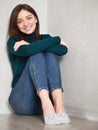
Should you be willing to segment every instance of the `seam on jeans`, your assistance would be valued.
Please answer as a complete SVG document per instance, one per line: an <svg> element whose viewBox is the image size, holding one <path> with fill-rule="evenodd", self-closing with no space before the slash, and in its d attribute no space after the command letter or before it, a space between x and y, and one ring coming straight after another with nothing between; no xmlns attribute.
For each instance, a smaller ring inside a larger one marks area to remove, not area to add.
<svg viewBox="0 0 98 130"><path fill-rule="evenodd" d="M34 81L35 85L34 84L35 87L38 95L39 91L41 91L43 89L49 90L47 88L43 87L39 87L38 81L34 74L34 68L32 66L32 71L35 82Z"/></svg>
<svg viewBox="0 0 98 130"><path fill-rule="evenodd" d="M32 71L35 82L33 83L36 85L34 85L38 93L39 88L38 86L38 82L34 74L34 68L32 66Z"/></svg>

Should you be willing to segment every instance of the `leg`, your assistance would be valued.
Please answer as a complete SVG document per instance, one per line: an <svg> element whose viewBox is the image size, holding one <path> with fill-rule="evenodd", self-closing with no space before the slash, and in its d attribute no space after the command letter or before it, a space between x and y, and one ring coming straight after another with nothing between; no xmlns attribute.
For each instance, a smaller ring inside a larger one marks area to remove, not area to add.
<svg viewBox="0 0 98 130"><path fill-rule="evenodd" d="M59 113L60 111L65 112L63 100L62 95L62 89L63 91L62 87L61 80L60 70L57 58L54 54L50 53L45 53L46 63L47 67L47 71L49 86L50 90L52 94L53 101L56 113Z"/></svg>
<svg viewBox="0 0 98 130"><path fill-rule="evenodd" d="M55 55L51 53L47 53L43 54L45 55L46 64L47 68L47 75L49 87L51 94L53 90L58 89L59 89L63 90L61 80L61 76L59 64L57 59L56 55Z"/></svg>
<svg viewBox="0 0 98 130"><path fill-rule="evenodd" d="M43 114L46 115L54 114L55 112L51 101L49 97L48 84L47 79L46 64L45 58L43 54L44 53L40 53L36 55L31 57L30 59L30 63L31 62L29 67L30 75L31 78L33 82L39 96L41 100L43 110Z"/></svg>
<svg viewBox="0 0 98 130"><path fill-rule="evenodd" d="M63 88L62 90L61 79L60 70L57 58L54 54L50 53L45 53L45 55L47 67L48 80L51 93L52 93L52 97L55 110L56 113L64 113L62 114L66 115L66 110L64 106L63 95L62 97L62 92ZM70 121L67 115L66 118L62 119L64 118L61 118L62 122L61 120L62 124L64 122L69 123Z"/></svg>
<svg viewBox="0 0 98 130"><path fill-rule="evenodd" d="M30 76L32 80L34 83L35 89L36 87L37 93L38 95L41 100L42 107L44 116L45 123L48 124L58 124L59 122L58 117L59 116L55 115L55 111L51 101L49 97L48 83L47 80L47 70L46 72L47 68L46 65L45 56L41 53L37 54L36 56L32 56L30 59L31 63L29 67L30 72Z"/></svg>
<svg viewBox="0 0 98 130"><path fill-rule="evenodd" d="M39 96L41 100L43 110L43 114L46 116L55 114L55 111L52 103L49 97L49 92L46 90L44 89L39 92Z"/></svg>
<svg viewBox="0 0 98 130"><path fill-rule="evenodd" d="M38 96L32 80L30 76L29 68L30 62L30 60L28 60L26 65L20 78L18 82L15 87L15 88L12 89L9 99L9 102L11 106L14 110L17 113L23 115L42 115L42 109L40 100Z"/></svg>
<svg viewBox="0 0 98 130"><path fill-rule="evenodd" d="M54 105L54 106L56 113L66 113L66 108L65 110L64 103L62 94L62 90L61 89L57 89L53 91L52 94Z"/></svg>

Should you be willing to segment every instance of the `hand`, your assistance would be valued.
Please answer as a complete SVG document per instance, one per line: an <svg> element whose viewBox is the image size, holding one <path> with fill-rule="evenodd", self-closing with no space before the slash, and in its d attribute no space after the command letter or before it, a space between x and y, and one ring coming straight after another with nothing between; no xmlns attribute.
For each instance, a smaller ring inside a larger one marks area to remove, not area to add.
<svg viewBox="0 0 98 130"><path fill-rule="evenodd" d="M23 40L16 42L14 46L14 51L17 51L20 46L23 45L28 45L29 43Z"/></svg>
<svg viewBox="0 0 98 130"><path fill-rule="evenodd" d="M67 43L65 41L61 40L61 44L65 46L69 49L69 47Z"/></svg>

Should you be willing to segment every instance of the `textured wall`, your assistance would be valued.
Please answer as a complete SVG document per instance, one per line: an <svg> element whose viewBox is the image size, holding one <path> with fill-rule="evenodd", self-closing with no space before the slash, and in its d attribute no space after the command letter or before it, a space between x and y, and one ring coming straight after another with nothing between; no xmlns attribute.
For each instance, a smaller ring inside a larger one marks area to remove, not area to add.
<svg viewBox="0 0 98 130"><path fill-rule="evenodd" d="M54 35L60 35L65 41L69 43L70 48L69 53L65 56L63 58L61 64L62 77L64 89L65 90L64 94L64 98L66 106L68 107L69 113L75 115L88 118L94 120L98 120L98 68L98 17L98 0L48 0L48 32Z"/></svg>
<svg viewBox="0 0 98 130"><path fill-rule="evenodd" d="M0 108L0 114L3 114L10 113L10 111L8 107L8 103L7 99L10 92L11 82L12 77L11 70L6 51L6 35L8 23L9 16L12 9L16 4L21 3L27 3L33 6L38 13L40 19L41 25L41 32L47 32L47 26L48 28L48 32L54 35L60 35L65 41L69 43L70 49L68 54L61 59L60 67L61 67L63 86L65 91L64 92L64 98L65 104L68 109L69 113L75 115L88 118L89 119L98 120L98 74L97 76L98 70L97 68L98 64L98 57L97 59L98 53L98 36L97 38L98 32L98 0L48 0L48 4L46 0L42 1L38 0L18 0L14 1L12 0L8 1L4 0L0 0L0 10L1 14L0 19L0 36L1 44L0 50L1 54L0 59ZM48 16L47 13L47 8L48 10ZM47 24L47 19L48 21L48 27Z"/></svg>

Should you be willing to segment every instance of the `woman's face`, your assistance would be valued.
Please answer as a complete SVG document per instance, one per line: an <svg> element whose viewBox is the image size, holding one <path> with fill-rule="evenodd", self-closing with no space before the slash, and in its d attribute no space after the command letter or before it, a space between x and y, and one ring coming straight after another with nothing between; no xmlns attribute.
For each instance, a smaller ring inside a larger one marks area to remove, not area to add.
<svg viewBox="0 0 98 130"><path fill-rule="evenodd" d="M22 32L26 34L30 34L35 31L37 20L35 16L30 12L26 10L22 9L19 13L17 19L17 23L18 29Z"/></svg>

